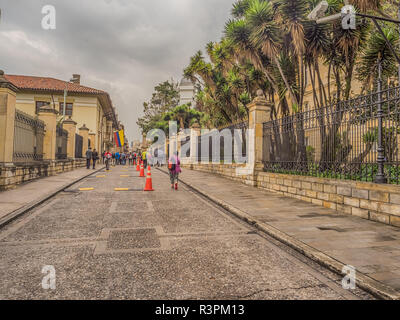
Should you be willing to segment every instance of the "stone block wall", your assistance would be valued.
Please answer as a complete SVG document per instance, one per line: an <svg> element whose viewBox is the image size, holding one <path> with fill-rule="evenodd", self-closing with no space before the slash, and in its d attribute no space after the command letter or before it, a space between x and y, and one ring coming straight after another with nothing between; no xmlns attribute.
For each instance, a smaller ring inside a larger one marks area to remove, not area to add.
<svg viewBox="0 0 400 320"><path fill-rule="evenodd" d="M265 190L301 200L335 210L342 213L400 227L400 186L392 185L385 185L363 182L338 180L300 176L260 172L257 176L257 186Z"/></svg>
<svg viewBox="0 0 400 320"><path fill-rule="evenodd" d="M216 174L229 179L250 185L253 185L259 188L288 197L294 198L327 208L332 209L344 214L351 215L378 222L398 227L400 227L400 186L392 185L384 185L372 183L319 178L263 172L256 172L255 175L241 176L236 175L236 168L244 168L244 165L204 164L187 164L182 167L194 170ZM255 184L252 183L255 178Z"/></svg>
<svg viewBox="0 0 400 320"><path fill-rule="evenodd" d="M69 159L71 160L55 161L47 161L39 163L26 164L4 165L0 165L0 191L2 191L14 188L18 185L26 182L45 177L56 175L65 172L71 171L77 168L85 167L87 162L83 159Z"/></svg>

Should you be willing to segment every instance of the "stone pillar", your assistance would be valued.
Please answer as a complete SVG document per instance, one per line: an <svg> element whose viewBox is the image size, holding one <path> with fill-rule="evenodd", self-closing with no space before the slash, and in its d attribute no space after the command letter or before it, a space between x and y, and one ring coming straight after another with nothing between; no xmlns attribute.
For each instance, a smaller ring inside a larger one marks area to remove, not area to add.
<svg viewBox="0 0 400 320"><path fill-rule="evenodd" d="M197 122L193 124L191 128L190 145L190 158L189 162L190 164L194 164L198 162L198 137L199 137L201 133L201 128L200 126Z"/></svg>
<svg viewBox="0 0 400 320"><path fill-rule="evenodd" d="M68 137L67 156L68 158L73 159L75 158L75 143L76 127L77 123L71 119L71 117L63 122L63 127L67 132L68 130Z"/></svg>
<svg viewBox="0 0 400 320"><path fill-rule="evenodd" d="M265 146L263 139L263 123L270 121L270 117L272 106L266 99L262 91L263 90L257 90L257 97L248 105L249 111L249 127L250 131L249 152L249 164L254 166L255 171L262 170L264 166L263 164L264 156L263 158Z"/></svg>
<svg viewBox="0 0 400 320"><path fill-rule="evenodd" d="M240 167L236 169L236 176L246 176L245 183L250 185L257 186L257 172L262 171L264 167L263 161L264 160L264 151L269 149L268 143L263 140L263 123L270 121L270 115L272 107L271 103L267 101L262 91L263 90L257 90L257 97L248 105L249 111L248 153L248 164L244 167Z"/></svg>
<svg viewBox="0 0 400 320"><path fill-rule="evenodd" d="M12 164L13 160L14 144L14 127L15 119L16 97L16 93L18 90L15 86L4 78L4 72L0 70L0 163Z"/></svg>
<svg viewBox="0 0 400 320"><path fill-rule="evenodd" d="M90 147L91 145L92 150L97 149L98 153L99 152L97 147L95 143L96 141L96 134L94 133L89 133Z"/></svg>
<svg viewBox="0 0 400 320"><path fill-rule="evenodd" d="M88 149L89 134L89 130L84 123L83 127L79 128L79 136L80 134L83 138L82 156L85 157L86 153Z"/></svg>
<svg viewBox="0 0 400 320"><path fill-rule="evenodd" d="M45 124L45 134L43 142L43 159L53 161L56 159L56 138L57 120L57 116L58 112L49 105L39 108L38 116L39 120L42 120Z"/></svg>

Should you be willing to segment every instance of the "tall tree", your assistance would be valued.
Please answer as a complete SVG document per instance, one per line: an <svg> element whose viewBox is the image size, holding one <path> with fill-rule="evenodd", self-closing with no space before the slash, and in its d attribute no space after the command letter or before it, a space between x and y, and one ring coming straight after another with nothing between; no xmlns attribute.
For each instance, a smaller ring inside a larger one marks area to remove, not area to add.
<svg viewBox="0 0 400 320"><path fill-rule="evenodd" d="M162 115L170 111L178 106L180 98L179 91L179 85L172 80L170 81L166 81L159 84L154 88L154 92L149 102L143 102L143 108L144 116L138 119L137 123L141 130L145 133L149 131L154 128L155 123L161 120Z"/></svg>

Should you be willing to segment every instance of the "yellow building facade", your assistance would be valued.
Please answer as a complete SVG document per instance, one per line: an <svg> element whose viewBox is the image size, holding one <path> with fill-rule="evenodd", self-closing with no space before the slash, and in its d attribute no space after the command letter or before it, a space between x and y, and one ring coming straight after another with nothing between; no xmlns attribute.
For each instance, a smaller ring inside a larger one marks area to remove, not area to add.
<svg viewBox="0 0 400 320"><path fill-rule="evenodd" d="M67 82L52 78L23 76L5 75L6 79L18 88L16 99L16 109L33 116L37 115L38 109L44 105L49 105L58 112L57 121L62 121L63 116L64 94L64 90L67 90L66 102L65 119L70 119L76 122L76 133L79 133L79 128L85 127L89 129L89 142L92 149L102 152L108 149L112 149L113 143L113 132L120 129L120 124L118 120L110 97L108 93L103 91L80 85L80 75L76 82Z"/></svg>

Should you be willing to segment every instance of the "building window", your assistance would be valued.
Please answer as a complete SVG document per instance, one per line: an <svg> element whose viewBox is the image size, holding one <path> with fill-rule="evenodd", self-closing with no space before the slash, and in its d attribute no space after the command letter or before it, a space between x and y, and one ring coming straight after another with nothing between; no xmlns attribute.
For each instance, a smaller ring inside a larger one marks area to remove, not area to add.
<svg viewBox="0 0 400 320"><path fill-rule="evenodd" d="M66 107L65 114L67 116L72 116L73 110L73 103L66 103ZM63 109L64 103L62 102L60 102L60 107L59 109L60 115L63 115Z"/></svg>
<svg viewBox="0 0 400 320"><path fill-rule="evenodd" d="M36 114L38 114L40 108L49 104L48 102L42 101L36 101Z"/></svg>

